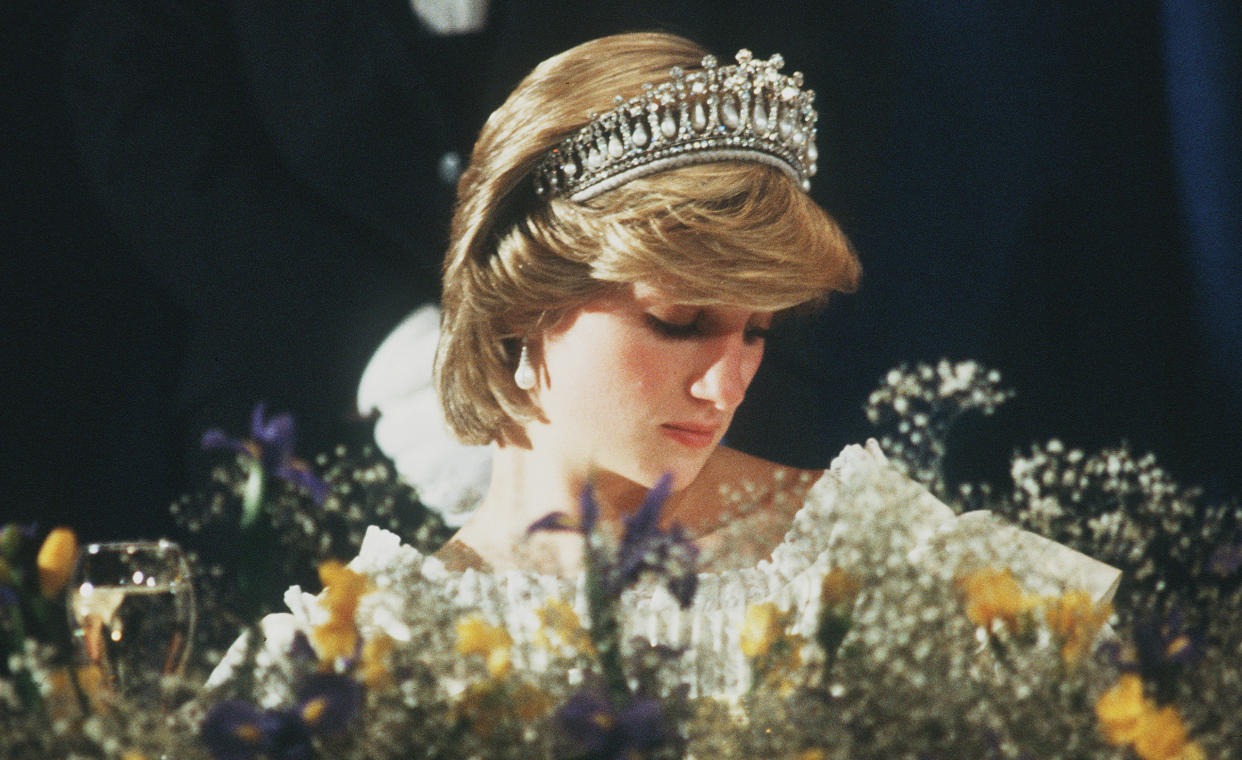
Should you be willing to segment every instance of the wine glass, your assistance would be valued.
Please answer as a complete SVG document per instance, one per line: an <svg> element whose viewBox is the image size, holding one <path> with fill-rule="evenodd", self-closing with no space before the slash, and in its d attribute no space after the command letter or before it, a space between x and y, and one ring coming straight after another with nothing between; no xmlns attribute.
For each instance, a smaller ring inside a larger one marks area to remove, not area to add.
<svg viewBox="0 0 1242 760"><path fill-rule="evenodd" d="M124 698L140 701L158 701L162 676L182 674L189 656L196 616L193 587L189 566L178 544L167 540L92 543L79 556L67 599L69 619L79 662L99 668L105 682Z"/></svg>

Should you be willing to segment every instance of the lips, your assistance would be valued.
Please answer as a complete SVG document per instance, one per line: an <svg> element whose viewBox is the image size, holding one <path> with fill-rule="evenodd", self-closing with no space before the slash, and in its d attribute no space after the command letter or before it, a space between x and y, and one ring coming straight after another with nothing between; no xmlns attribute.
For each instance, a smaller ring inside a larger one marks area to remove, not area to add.
<svg viewBox="0 0 1242 760"><path fill-rule="evenodd" d="M689 422L677 422L661 424L661 431L667 436L687 447L697 449L706 448L715 442L719 429L718 425Z"/></svg>

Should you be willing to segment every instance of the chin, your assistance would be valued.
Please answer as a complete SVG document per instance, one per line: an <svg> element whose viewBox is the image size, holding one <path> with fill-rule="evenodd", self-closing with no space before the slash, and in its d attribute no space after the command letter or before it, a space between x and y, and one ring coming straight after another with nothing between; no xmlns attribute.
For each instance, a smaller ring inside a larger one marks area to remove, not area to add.
<svg viewBox="0 0 1242 760"><path fill-rule="evenodd" d="M597 462L600 470L611 473L644 490L650 490L667 474L671 474L673 478L671 489L674 493L685 489L699 477L717 446L713 445L702 450L688 451L684 448L657 445L623 458L615 458L610 462Z"/></svg>
<svg viewBox="0 0 1242 760"><path fill-rule="evenodd" d="M671 489L674 493L683 490L697 479L704 469L707 457L703 456L692 461L668 462L662 466L650 469L647 477L642 480L641 484L648 489L653 488L666 473L671 473L673 477Z"/></svg>

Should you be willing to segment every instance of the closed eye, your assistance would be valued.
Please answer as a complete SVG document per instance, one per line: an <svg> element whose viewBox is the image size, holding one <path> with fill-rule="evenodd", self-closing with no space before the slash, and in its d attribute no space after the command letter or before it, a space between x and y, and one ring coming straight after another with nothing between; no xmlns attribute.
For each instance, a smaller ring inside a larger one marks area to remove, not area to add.
<svg viewBox="0 0 1242 760"><path fill-rule="evenodd" d="M706 335L708 330L701 315L688 322L669 321L648 313L644 315L648 324L657 334L670 339L689 339ZM765 341L770 335L770 328L762 325L748 325L744 331L744 338L747 343L757 343Z"/></svg>
<svg viewBox="0 0 1242 760"><path fill-rule="evenodd" d="M665 321L647 312L645 315L648 325L657 333L667 338L684 339L700 336L703 332L698 316L686 323Z"/></svg>
<svg viewBox="0 0 1242 760"><path fill-rule="evenodd" d="M759 326L750 326L746 328L745 334L746 342L755 343L767 340L771 333L771 328Z"/></svg>

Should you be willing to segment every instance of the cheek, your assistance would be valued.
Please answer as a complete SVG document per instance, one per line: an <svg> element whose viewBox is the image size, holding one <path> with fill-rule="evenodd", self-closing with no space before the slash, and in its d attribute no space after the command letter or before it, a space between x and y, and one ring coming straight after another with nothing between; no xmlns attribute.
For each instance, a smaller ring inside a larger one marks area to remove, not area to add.
<svg viewBox="0 0 1242 760"><path fill-rule="evenodd" d="M572 331L552 339L544 347L549 386L540 401L546 411L556 422L572 424L588 421L607 427L616 427L618 418L643 416L643 408L658 396L668 370L669 357L635 331L618 329L607 320L586 318L579 320Z"/></svg>
<svg viewBox="0 0 1242 760"><path fill-rule="evenodd" d="M622 342L617 353L613 356L618 381L625 383L618 391L631 394L638 400L663 393L674 383L679 362L675 356L671 356L666 347L639 338Z"/></svg>

